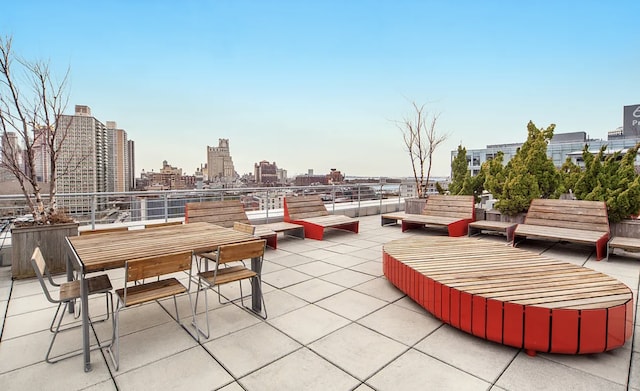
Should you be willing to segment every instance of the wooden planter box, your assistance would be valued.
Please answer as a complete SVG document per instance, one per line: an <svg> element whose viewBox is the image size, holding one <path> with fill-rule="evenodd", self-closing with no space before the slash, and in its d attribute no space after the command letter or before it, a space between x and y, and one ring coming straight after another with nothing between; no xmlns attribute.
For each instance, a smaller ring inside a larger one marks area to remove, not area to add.
<svg viewBox="0 0 640 391"><path fill-rule="evenodd" d="M486 221L499 221L504 222L523 223L527 213L520 213L514 216L502 215L498 210L494 209L486 210L485 217Z"/></svg>
<svg viewBox="0 0 640 391"><path fill-rule="evenodd" d="M412 214L421 214L422 210L423 210L426 203L427 198L406 198L405 201L405 213Z"/></svg>
<svg viewBox="0 0 640 391"><path fill-rule="evenodd" d="M51 274L62 273L66 271L66 261L67 253L65 237L78 235L78 223L68 223L66 224L61 224L13 228L11 231L12 243L12 278L18 279L34 277L35 275L30 259L35 247L39 245Z"/></svg>

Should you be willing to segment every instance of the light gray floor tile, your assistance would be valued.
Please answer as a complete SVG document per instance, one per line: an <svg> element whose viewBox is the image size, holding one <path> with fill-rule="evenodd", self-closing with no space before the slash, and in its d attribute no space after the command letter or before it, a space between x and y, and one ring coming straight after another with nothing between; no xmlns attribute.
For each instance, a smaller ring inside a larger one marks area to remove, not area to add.
<svg viewBox="0 0 640 391"><path fill-rule="evenodd" d="M270 261L265 259L263 262L262 273L263 276L270 273L281 270L285 267L273 261Z"/></svg>
<svg viewBox="0 0 640 391"><path fill-rule="evenodd" d="M293 268L294 270L316 277L320 276L341 270L341 268L337 266L320 261L316 261L294 267Z"/></svg>
<svg viewBox="0 0 640 391"><path fill-rule="evenodd" d="M12 289L11 284L7 284L4 286L0 286L0 301L8 301L10 297L11 289Z"/></svg>
<svg viewBox="0 0 640 391"><path fill-rule="evenodd" d="M2 337L2 341L9 339L18 337L48 329L55 313L55 307L49 308L9 317L5 317L4 327Z"/></svg>
<svg viewBox="0 0 640 391"><path fill-rule="evenodd" d="M429 312L418 304L412 299L407 296L403 297L394 303L402 307L419 313L429 313Z"/></svg>
<svg viewBox="0 0 640 391"><path fill-rule="evenodd" d="M324 262L330 263L340 267L346 268L355 266L362 263L367 259L353 255L349 254L335 254L327 258L323 259Z"/></svg>
<svg viewBox="0 0 640 391"><path fill-rule="evenodd" d="M357 324L353 323L311 344L309 348L316 352L321 356L362 381L371 376L397 357L408 348L405 346L384 336Z"/></svg>
<svg viewBox="0 0 640 391"><path fill-rule="evenodd" d="M78 390L86 388L98 383L102 383L110 379L110 375L106 364L100 355L94 354L92 357L92 371L88 374L84 372L84 368L82 356L77 356L57 363L52 365L43 361L34 365L23 368L18 371L8 372L0 375L0 383L2 390Z"/></svg>
<svg viewBox="0 0 640 391"><path fill-rule="evenodd" d="M378 391L407 391L428 389L433 390L488 390L490 384L424 354L412 349L391 363L365 382Z"/></svg>
<svg viewBox="0 0 640 391"><path fill-rule="evenodd" d="M631 360L630 369L629 383L628 383L630 387L634 387L640 390L640 354L634 353Z"/></svg>
<svg viewBox="0 0 640 391"><path fill-rule="evenodd" d="M209 312L210 332L210 340L229 334L256 324L260 322L258 318L247 311L233 304L229 304L221 307ZM199 328L203 329L206 328L206 316L203 312L197 316Z"/></svg>
<svg viewBox="0 0 640 391"><path fill-rule="evenodd" d="M269 323L300 343L306 345L350 323L347 319L312 304L301 308L269 321Z"/></svg>
<svg viewBox="0 0 640 391"><path fill-rule="evenodd" d="M226 386L219 389L219 391L244 391L245 389L240 385L236 382L233 382Z"/></svg>
<svg viewBox="0 0 640 391"><path fill-rule="evenodd" d="M383 276L382 263L378 261L367 261L360 264L354 266L349 269L377 277Z"/></svg>
<svg viewBox="0 0 640 391"><path fill-rule="evenodd" d="M314 261L314 259L304 256L300 255L296 253L297 254L293 254L278 258L268 261L285 267L292 267L297 266Z"/></svg>
<svg viewBox="0 0 640 391"><path fill-rule="evenodd" d="M350 253L352 256L366 260L382 261L382 250L377 248L372 248L368 249L364 249Z"/></svg>
<svg viewBox="0 0 640 391"><path fill-rule="evenodd" d="M265 300L269 318L275 318L281 315L285 314L298 308L300 308L308 304L307 302L283 290L275 290L265 294Z"/></svg>
<svg viewBox="0 0 640 391"><path fill-rule="evenodd" d="M342 269L342 270L327 274L321 277L322 279L335 284L343 286L346 288L355 287L353 286L359 285L367 281L373 280L375 277L371 275L347 269Z"/></svg>
<svg viewBox="0 0 640 391"><path fill-rule="evenodd" d="M404 296L404 293L402 292L392 284L384 277L380 277L375 279L368 281L353 287L353 290L366 294L388 302L392 302L397 300Z"/></svg>
<svg viewBox="0 0 640 391"><path fill-rule="evenodd" d="M356 320L375 311L387 304L386 302L351 290L346 290L328 298L322 300L316 303L317 305L351 320Z"/></svg>
<svg viewBox="0 0 640 391"><path fill-rule="evenodd" d="M120 364L119 373L123 373L146 365L150 363L176 354L197 345L197 342L193 339L175 322L169 322L157 326L130 334L120 336Z"/></svg>
<svg viewBox="0 0 640 391"><path fill-rule="evenodd" d="M635 328L634 338L633 351L636 352L640 353L640 325L636 325ZM0 312L1 314L1 310Z"/></svg>
<svg viewBox="0 0 640 391"><path fill-rule="evenodd" d="M631 359L631 350L627 348L619 348L614 350L596 354L578 355L544 354L539 354L543 357L554 362L592 374L620 384L626 385L629 372L629 367Z"/></svg>
<svg viewBox="0 0 640 391"><path fill-rule="evenodd" d="M494 382L518 353L517 349L494 343L474 336L446 325L443 326L423 340L416 344L415 348L450 365L489 382Z"/></svg>
<svg viewBox="0 0 640 391"><path fill-rule="evenodd" d="M209 342L202 345L208 350L219 360L224 363L226 367L236 378L241 377L262 367L300 348L300 344L266 323L260 323L250 327Z"/></svg>
<svg viewBox="0 0 640 391"><path fill-rule="evenodd" d="M369 386L365 384L361 384L361 385L354 389L354 391L375 391L374 389Z"/></svg>
<svg viewBox="0 0 640 391"><path fill-rule="evenodd" d="M306 274L287 268L262 276L263 282L273 286L279 289L282 289L295 284L311 279L312 277Z"/></svg>
<svg viewBox="0 0 640 391"><path fill-rule="evenodd" d="M381 247L379 243L374 241L372 241L365 239L361 239L365 235L360 234L358 235L359 239L355 239L349 242L349 245L352 246L356 247L360 249L375 249L380 251L378 251L381 255Z"/></svg>
<svg viewBox="0 0 640 391"><path fill-rule="evenodd" d="M245 377L240 380L247 390L266 391L295 390L316 391L335 390L349 390L358 385L359 381L304 347Z"/></svg>
<svg viewBox="0 0 640 391"><path fill-rule="evenodd" d="M283 290L311 303L318 301L342 291L344 291L346 288L323 280L318 278L314 278L286 288Z"/></svg>
<svg viewBox="0 0 640 391"><path fill-rule="evenodd" d="M119 388L125 390L158 390L162 389L169 390L208 390L215 389L231 382L233 379L202 347L198 346L151 363L144 367L121 374L117 374L115 378Z"/></svg>
<svg viewBox="0 0 640 391"><path fill-rule="evenodd" d="M116 386L113 380L109 378L109 380L90 386L87 388L82 389L82 391L113 391L117 390Z"/></svg>
<svg viewBox="0 0 640 391"><path fill-rule="evenodd" d="M419 341L442 325L442 322L431 316L426 314L421 314L393 304L390 304L371 314L359 320L358 323L377 332L404 344L408 346L412 346Z"/></svg>
<svg viewBox="0 0 640 391"><path fill-rule="evenodd" d="M157 302L151 302L140 305L127 308L120 311L119 318L119 330L120 336L126 335L143 330L148 329L163 324L176 322L172 318ZM102 322L94 325L94 327L101 340L110 338L113 329L112 328L111 322ZM166 306L174 313L173 303L170 307Z"/></svg>
<svg viewBox="0 0 640 391"><path fill-rule="evenodd" d="M579 370L561 365L542 357L531 357L521 352L503 374L499 378L495 385L510 390L559 390L582 389L594 390L621 391L626 389L626 386L621 385Z"/></svg>
<svg viewBox="0 0 640 391"><path fill-rule="evenodd" d="M327 247L326 250L339 254L348 254L361 250L361 248L353 245L351 241L349 241L349 244L337 244L333 246Z"/></svg>
<svg viewBox="0 0 640 391"><path fill-rule="evenodd" d="M323 260L325 259L336 255L336 253L327 249L315 249L313 250L304 252L300 254L300 255L316 260Z"/></svg>

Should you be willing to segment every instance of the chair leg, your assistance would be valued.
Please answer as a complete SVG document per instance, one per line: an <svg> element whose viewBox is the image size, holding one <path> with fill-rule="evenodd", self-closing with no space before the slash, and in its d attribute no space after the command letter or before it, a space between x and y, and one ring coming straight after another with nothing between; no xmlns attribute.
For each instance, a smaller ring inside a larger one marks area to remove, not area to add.
<svg viewBox="0 0 640 391"><path fill-rule="evenodd" d="M262 303L262 308L264 312L264 316L260 313L257 312L253 310L253 308L245 306L244 305L243 300L242 303L243 307L248 310L255 314L261 318L266 320L268 315L267 313L266 302L265 302L263 293L261 287L261 278L257 276L253 277L253 278L257 279L258 284L260 287L260 299ZM242 296L242 291L241 294Z"/></svg>
<svg viewBox="0 0 640 391"><path fill-rule="evenodd" d="M53 333L52 339L46 354L45 358L46 362L50 363L54 363L60 361L62 356L59 356L53 359L50 358L50 354L53 346L57 337L62 321L64 317L64 314L68 306L68 302L64 302L62 314L59 319L56 327ZM59 303L58 310L61 308L62 303ZM58 311L56 311L56 317L54 317L54 322L56 318ZM53 327L53 322L52 325Z"/></svg>
<svg viewBox="0 0 640 391"><path fill-rule="evenodd" d="M112 322L113 328L112 339L111 343L106 350L109 355L114 366L115 371L119 371L119 314L121 310L120 302L121 304L120 298L118 298L117 308L114 309L112 301Z"/></svg>
<svg viewBox="0 0 640 391"><path fill-rule="evenodd" d="M191 308L192 312L192 324L194 328L194 333L191 332L188 327L184 325L180 322L179 323L185 330L186 331L199 342L200 342L200 331L198 327L196 322L196 318L195 307L193 306L193 302L189 291L187 291L187 293L189 300L189 304ZM175 300L175 295L174 297L174 302ZM176 307L176 312L177 310L177 305Z"/></svg>
<svg viewBox="0 0 640 391"><path fill-rule="evenodd" d="M196 295L195 303L193 307L193 316L194 316L192 324L196 328L197 332L201 334L208 339L210 334L209 318L208 309L208 302L207 287L203 288L199 277L198 285L198 289ZM199 295L201 291L204 291L205 303L205 315L206 319L207 327L206 333L198 326L195 315L195 309L197 308Z"/></svg>

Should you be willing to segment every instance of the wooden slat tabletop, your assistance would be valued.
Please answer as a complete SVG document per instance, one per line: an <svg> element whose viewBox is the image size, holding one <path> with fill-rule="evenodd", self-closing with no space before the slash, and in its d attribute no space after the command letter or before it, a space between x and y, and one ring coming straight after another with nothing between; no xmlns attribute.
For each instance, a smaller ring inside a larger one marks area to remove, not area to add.
<svg viewBox="0 0 640 391"><path fill-rule="evenodd" d="M544 308L583 309L607 308L627 302L632 296L630 288L617 280L600 272L570 263L556 260L524 250L497 243L475 239L436 236L432 237L416 237L411 240L401 239L387 243L384 247L384 252L399 261L439 283L458 290L486 298L523 305L531 305Z"/></svg>
<svg viewBox="0 0 640 391"><path fill-rule="evenodd" d="M184 251L194 251L198 252L213 251L220 245L255 240L255 236L208 223L200 222L174 226L161 227L148 230L136 230L72 237L68 239L88 272L123 267L126 261L132 259L155 256Z"/></svg>

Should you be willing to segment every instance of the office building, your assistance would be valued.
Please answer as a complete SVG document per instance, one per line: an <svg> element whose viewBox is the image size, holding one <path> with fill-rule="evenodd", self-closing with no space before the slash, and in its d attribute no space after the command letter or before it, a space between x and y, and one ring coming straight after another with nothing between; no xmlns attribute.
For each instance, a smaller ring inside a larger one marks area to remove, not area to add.
<svg viewBox="0 0 640 391"><path fill-rule="evenodd" d="M591 152L596 153L606 144L608 153L623 151L636 145L640 140L640 105L624 106L624 126L608 133L607 140L589 138L584 131L554 134L547 147L547 156L553 160L555 167L561 167L569 156L575 164L582 164L582 152L586 144ZM511 143L509 144L500 144L488 145L483 149L467 149L467 160L469 169L472 177L479 173L483 163L494 158L498 152L502 151L504 155L503 164L507 163L524 143ZM452 161L457 155L457 151L451 151Z"/></svg>
<svg viewBox="0 0 640 391"><path fill-rule="evenodd" d="M229 139L219 139L219 143L218 147L213 147L207 146L207 157L208 179L211 182L217 182L230 183L234 181L236 177L235 170L233 164L232 158L230 154L229 143Z"/></svg>
<svg viewBox="0 0 640 391"><path fill-rule="evenodd" d="M263 161L254 164L254 177L257 184L268 185L275 185L278 181L277 170L277 166L275 162L271 163L267 161Z"/></svg>

